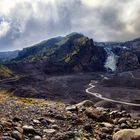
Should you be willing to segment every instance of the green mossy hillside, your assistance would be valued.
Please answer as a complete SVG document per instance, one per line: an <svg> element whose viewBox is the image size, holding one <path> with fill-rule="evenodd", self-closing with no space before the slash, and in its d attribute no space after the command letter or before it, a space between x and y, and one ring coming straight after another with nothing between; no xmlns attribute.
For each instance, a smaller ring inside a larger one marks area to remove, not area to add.
<svg viewBox="0 0 140 140"><path fill-rule="evenodd" d="M7 78L9 78L13 76L13 74L11 70L7 67L3 65L0 65L0 79Z"/></svg>

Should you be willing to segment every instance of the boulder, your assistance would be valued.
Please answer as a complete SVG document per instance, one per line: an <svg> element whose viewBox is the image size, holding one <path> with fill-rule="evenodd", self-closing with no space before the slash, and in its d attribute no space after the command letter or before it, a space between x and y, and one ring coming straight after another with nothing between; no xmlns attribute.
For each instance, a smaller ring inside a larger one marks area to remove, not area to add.
<svg viewBox="0 0 140 140"><path fill-rule="evenodd" d="M92 101L88 100L85 100L75 105L79 108L80 107L94 107L94 103Z"/></svg>
<svg viewBox="0 0 140 140"><path fill-rule="evenodd" d="M106 122L102 122L100 125L107 128L113 128L114 127L113 124L108 123Z"/></svg>
<svg viewBox="0 0 140 140"><path fill-rule="evenodd" d="M33 140L41 140L43 139L39 136L34 136Z"/></svg>
<svg viewBox="0 0 140 140"><path fill-rule="evenodd" d="M88 108L87 110L86 108L85 114L90 118L96 121L102 122L106 122L113 123L112 119L106 114L102 112L101 112L95 108Z"/></svg>
<svg viewBox="0 0 140 140"><path fill-rule="evenodd" d="M16 131L13 131L12 133L12 137L16 139L17 140L23 140L23 136L20 132Z"/></svg>
<svg viewBox="0 0 140 140"><path fill-rule="evenodd" d="M66 109L68 111L77 111L78 109L76 105L70 105L72 106L67 106Z"/></svg>
<svg viewBox="0 0 140 140"><path fill-rule="evenodd" d="M113 135L113 140L140 140L140 128L138 129L127 129L121 130L117 132Z"/></svg>
<svg viewBox="0 0 140 140"><path fill-rule="evenodd" d="M57 131L54 129L44 129L43 132L49 134L53 134Z"/></svg>
<svg viewBox="0 0 140 140"><path fill-rule="evenodd" d="M4 136L0 139L3 140L17 140L13 138L8 136Z"/></svg>
<svg viewBox="0 0 140 140"><path fill-rule="evenodd" d="M96 107L109 108L117 108L117 105L111 102L103 100L104 101L100 101L95 104Z"/></svg>
<svg viewBox="0 0 140 140"><path fill-rule="evenodd" d="M27 125L23 126L23 133L27 133L34 134L35 133L35 129L32 127L34 126L30 126Z"/></svg>
<svg viewBox="0 0 140 140"><path fill-rule="evenodd" d="M78 109L88 107L95 107L93 102L89 100L85 100L79 103L74 105L68 106L66 108L67 111L78 111Z"/></svg>

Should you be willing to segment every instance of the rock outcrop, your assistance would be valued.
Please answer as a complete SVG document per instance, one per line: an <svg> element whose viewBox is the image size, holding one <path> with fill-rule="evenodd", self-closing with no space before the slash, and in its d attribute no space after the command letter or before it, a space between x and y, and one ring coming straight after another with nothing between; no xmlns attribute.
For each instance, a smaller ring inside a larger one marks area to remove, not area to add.
<svg viewBox="0 0 140 140"><path fill-rule="evenodd" d="M44 41L31 47L23 49L23 50L19 52L17 57L8 63L7 66L11 67L13 66L17 66L17 68L23 64L22 70L26 69L29 65L36 65L38 62L38 65L42 68L45 73L50 74L62 73L83 72L104 71L105 71L104 65L105 63L107 54L103 47L98 47L95 45L93 40L81 34L76 33L72 33L64 37L59 37ZM42 64L41 66L39 65Z"/></svg>
<svg viewBox="0 0 140 140"><path fill-rule="evenodd" d="M3 65L0 64L0 79L4 79L13 77L14 75L12 71L7 67Z"/></svg>
<svg viewBox="0 0 140 140"><path fill-rule="evenodd" d="M120 56L118 60L117 69L117 71L122 72L123 71L127 71L134 70L140 67L138 56L134 53L129 51L124 51L126 52L123 52Z"/></svg>
<svg viewBox="0 0 140 140"><path fill-rule="evenodd" d="M140 140L140 128L138 129L126 129L118 131L118 132L113 135L113 140Z"/></svg>
<svg viewBox="0 0 140 140"><path fill-rule="evenodd" d="M61 37L52 38L48 40L43 41L30 47L24 48L24 49L20 51L0 53L0 62L3 61L7 64L8 63L9 65L15 63L20 65L24 63L24 65L27 64L42 63L43 65L42 67L47 74L64 73L76 72L107 71L112 72L119 71L117 72L123 71L132 70L140 68L140 51L139 46L140 42L140 38L131 41L123 42L95 42L91 39L81 34L77 33L71 33L71 34ZM9 53L10 54L11 54L10 58L8 58ZM7 62L5 61L10 60Z"/></svg>

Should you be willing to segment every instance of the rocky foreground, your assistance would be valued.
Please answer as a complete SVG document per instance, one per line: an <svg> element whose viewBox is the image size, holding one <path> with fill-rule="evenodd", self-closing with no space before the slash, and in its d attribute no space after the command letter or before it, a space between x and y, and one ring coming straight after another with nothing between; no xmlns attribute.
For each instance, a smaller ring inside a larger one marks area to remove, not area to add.
<svg viewBox="0 0 140 140"><path fill-rule="evenodd" d="M140 140L140 118L132 118L130 114L128 114L125 110L119 111L107 109L99 108L95 107L92 101L87 100L75 105L67 105L63 103L59 102L55 102L39 99L34 99L18 98L13 96L9 96L4 92L0 94L0 139L3 140Z"/></svg>

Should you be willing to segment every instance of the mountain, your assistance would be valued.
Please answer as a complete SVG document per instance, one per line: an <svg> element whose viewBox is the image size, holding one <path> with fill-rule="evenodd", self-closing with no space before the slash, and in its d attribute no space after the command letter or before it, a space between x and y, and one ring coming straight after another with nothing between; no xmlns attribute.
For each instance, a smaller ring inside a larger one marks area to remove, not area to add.
<svg viewBox="0 0 140 140"><path fill-rule="evenodd" d="M119 72L137 69L140 68L140 38L135 39L130 41L122 42L96 42L80 33L75 33L75 32L70 34L63 37L58 37L52 38L48 40L43 41L30 47L24 48L23 50L19 51L0 53L0 59L2 62L6 61L8 66L16 68L17 67L22 70L27 68L36 69L42 69L45 73L49 74L54 73L61 73L80 72L103 71L115 72ZM24 63L24 67L22 68L23 63Z"/></svg>
<svg viewBox="0 0 140 140"><path fill-rule="evenodd" d="M112 71L116 71L119 72L132 70L140 68L140 38L138 38L133 40L124 42L95 42L96 46L101 47L103 47L106 51L108 55L105 65L105 67L112 70Z"/></svg>
<svg viewBox="0 0 140 140"><path fill-rule="evenodd" d="M17 57L19 52L18 50L14 51L2 52L0 52L0 62L3 62L8 61Z"/></svg>
<svg viewBox="0 0 140 140"><path fill-rule="evenodd" d="M64 37L61 37L53 38L35 45L28 48L26 48L19 52L17 57L10 62L15 63L21 65L18 63L24 63L24 65L26 65L36 63L42 63L42 68L45 73L60 73L81 72L101 71L105 71L104 65L106 58L106 52L104 48L98 47L95 46L93 40L81 34L77 33L72 33Z"/></svg>

